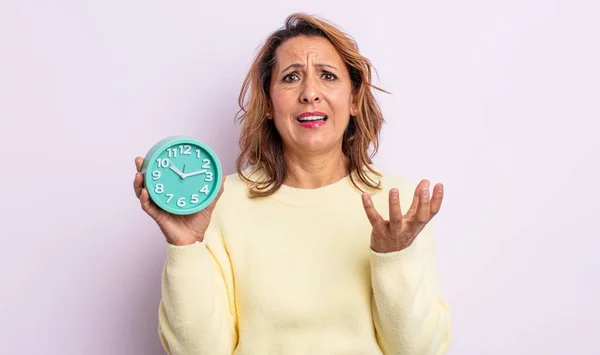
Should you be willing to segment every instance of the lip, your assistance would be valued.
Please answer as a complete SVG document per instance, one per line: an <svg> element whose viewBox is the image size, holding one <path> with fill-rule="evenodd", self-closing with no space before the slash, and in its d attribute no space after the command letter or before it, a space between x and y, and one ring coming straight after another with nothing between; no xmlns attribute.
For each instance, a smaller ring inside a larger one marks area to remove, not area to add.
<svg viewBox="0 0 600 355"><path fill-rule="evenodd" d="M318 128L326 124L326 121L309 121L307 122L298 122L299 125L305 128Z"/></svg>
<svg viewBox="0 0 600 355"><path fill-rule="evenodd" d="M298 118L302 118L312 116L328 116L324 113L319 111L313 111L311 112L307 112L301 113L301 114L296 117Z"/></svg>
<svg viewBox="0 0 600 355"><path fill-rule="evenodd" d="M305 112L298 115L296 119L298 123L301 126L305 128L318 128L326 124L327 118L328 118L326 114L322 112L318 111L313 111L309 112ZM309 117L311 116L324 116L326 120L318 121L310 121L302 122L298 121L300 119L305 117Z"/></svg>

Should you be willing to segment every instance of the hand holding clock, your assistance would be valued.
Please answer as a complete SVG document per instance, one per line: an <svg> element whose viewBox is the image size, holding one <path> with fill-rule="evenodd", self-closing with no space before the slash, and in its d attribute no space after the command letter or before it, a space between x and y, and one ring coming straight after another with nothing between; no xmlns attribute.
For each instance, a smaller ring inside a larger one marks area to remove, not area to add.
<svg viewBox="0 0 600 355"><path fill-rule="evenodd" d="M219 192L215 199L208 206L197 213L185 215L178 215L170 213L158 207L150 198L148 191L144 186L141 170L144 158L136 157L135 162L137 171L133 183L135 193L140 201L142 209L156 222L169 243L178 246L190 245L197 241L201 242L204 238L204 234L210 222L212 213L218 200L224 189L224 184L222 184ZM184 174L171 164L171 169L183 178L201 173L201 171L188 174ZM225 180L225 175L223 175L223 183Z"/></svg>

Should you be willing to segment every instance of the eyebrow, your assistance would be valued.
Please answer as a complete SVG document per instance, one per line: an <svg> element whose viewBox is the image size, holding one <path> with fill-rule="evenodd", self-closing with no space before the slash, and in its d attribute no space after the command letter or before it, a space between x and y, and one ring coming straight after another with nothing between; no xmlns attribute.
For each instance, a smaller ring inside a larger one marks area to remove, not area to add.
<svg viewBox="0 0 600 355"><path fill-rule="evenodd" d="M283 73L292 68L297 69L302 68L305 66L299 63L293 63L282 70L281 73ZM336 70L338 69L334 66L328 64L322 63L318 63L314 65L316 66L314 67L321 68L328 68Z"/></svg>

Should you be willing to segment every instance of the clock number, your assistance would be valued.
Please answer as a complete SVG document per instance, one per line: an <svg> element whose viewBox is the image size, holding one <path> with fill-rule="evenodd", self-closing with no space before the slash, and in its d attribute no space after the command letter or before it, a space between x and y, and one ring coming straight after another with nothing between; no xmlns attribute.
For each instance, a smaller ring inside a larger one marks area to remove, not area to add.
<svg viewBox="0 0 600 355"><path fill-rule="evenodd" d="M209 192L208 185L204 185L204 187L199 191L205 194L206 196Z"/></svg>
<svg viewBox="0 0 600 355"><path fill-rule="evenodd" d="M204 164L205 163L202 167L202 168L207 169L211 168L210 167L210 160L208 159L203 159Z"/></svg>
<svg viewBox="0 0 600 355"><path fill-rule="evenodd" d="M214 180L213 179L213 173L211 172L206 172L205 180L206 182Z"/></svg>
<svg viewBox="0 0 600 355"><path fill-rule="evenodd" d="M167 149L168 153L168 156L169 158L174 157L178 156L177 155L177 149L175 148L169 148Z"/></svg>
<svg viewBox="0 0 600 355"><path fill-rule="evenodd" d="M171 194L169 193L165 195L168 197L166 201L166 203L169 203L172 198L173 198L174 194Z"/></svg>
<svg viewBox="0 0 600 355"><path fill-rule="evenodd" d="M155 187L155 192L159 194L164 192L164 188L163 184L157 184Z"/></svg>
<svg viewBox="0 0 600 355"><path fill-rule="evenodd" d="M169 164L169 159L166 158L162 159L158 158L157 161L159 169L160 167L164 168L168 168Z"/></svg>
<svg viewBox="0 0 600 355"><path fill-rule="evenodd" d="M182 197L177 200L177 205L180 207L184 207L186 205L185 198L186 197Z"/></svg>
<svg viewBox="0 0 600 355"><path fill-rule="evenodd" d="M198 159L199 159L201 155L200 156L201 150L200 149L196 149L196 154Z"/></svg>
<svg viewBox="0 0 600 355"><path fill-rule="evenodd" d="M161 172L156 170L152 172L153 180L156 180L160 178L161 176Z"/></svg>
<svg viewBox="0 0 600 355"><path fill-rule="evenodd" d="M199 194L192 194L191 196L191 200L190 202L194 204L198 203L199 202L198 195Z"/></svg>
<svg viewBox="0 0 600 355"><path fill-rule="evenodd" d="M185 155L191 155L191 146L189 145L179 145L180 153L180 154Z"/></svg>

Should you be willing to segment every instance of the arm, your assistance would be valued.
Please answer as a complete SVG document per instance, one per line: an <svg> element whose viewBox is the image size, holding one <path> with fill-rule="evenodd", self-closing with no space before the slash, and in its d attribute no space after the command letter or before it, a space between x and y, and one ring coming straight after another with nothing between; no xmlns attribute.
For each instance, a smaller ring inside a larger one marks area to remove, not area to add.
<svg viewBox="0 0 600 355"><path fill-rule="evenodd" d="M203 241L186 246L177 246L167 243L167 259L163 270L161 290L162 294L159 310L159 333L162 344L169 355L179 355L190 354L231 355L237 343L236 316L233 295L233 281L231 265L220 234L216 229L210 226Z"/></svg>
<svg viewBox="0 0 600 355"><path fill-rule="evenodd" d="M372 303L373 317L379 343L385 355L442 355L446 353L451 342L451 312L440 293L440 286L436 267L434 247L434 234L429 224L421 232L412 245L405 249L389 253L378 253L372 250L370 252L373 295Z"/></svg>

